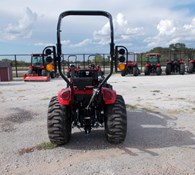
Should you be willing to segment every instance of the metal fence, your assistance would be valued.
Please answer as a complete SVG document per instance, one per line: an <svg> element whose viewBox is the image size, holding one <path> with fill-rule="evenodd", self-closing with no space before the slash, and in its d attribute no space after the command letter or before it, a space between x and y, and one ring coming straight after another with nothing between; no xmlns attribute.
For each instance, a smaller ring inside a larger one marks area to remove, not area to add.
<svg viewBox="0 0 195 175"><path fill-rule="evenodd" d="M100 65L102 69L104 72L108 72L110 67L109 68L110 62L110 58L109 54L103 53L89 53L85 53L83 54L63 54L62 57L62 71L65 73L70 64L75 64L83 68L87 66L91 63L93 63L97 65ZM0 61L11 61L13 74L13 77L22 77L25 72L27 71L31 61L31 54L12 54L14 55L8 54L3 54L5 55L0 55ZM146 53L139 53L129 52L129 55L128 60L137 62L141 73L142 71L143 73L146 60ZM173 58L174 54L173 52L162 52L160 61L162 66L166 66L166 64L167 60ZM188 65L188 57L189 53L185 52L179 52L181 53L177 53L177 57L184 60L187 67ZM114 71L117 72L117 62L115 65ZM98 55L99 57L96 56Z"/></svg>

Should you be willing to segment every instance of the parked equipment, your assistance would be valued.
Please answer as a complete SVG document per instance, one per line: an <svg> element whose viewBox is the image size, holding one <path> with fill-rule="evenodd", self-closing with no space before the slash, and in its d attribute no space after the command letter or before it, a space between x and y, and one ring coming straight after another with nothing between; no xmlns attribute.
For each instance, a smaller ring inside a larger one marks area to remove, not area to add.
<svg viewBox="0 0 195 175"><path fill-rule="evenodd" d="M194 73L195 71L195 57L191 58L188 60L188 65L187 72L190 73Z"/></svg>
<svg viewBox="0 0 195 175"><path fill-rule="evenodd" d="M76 67L75 64L70 64L68 68L67 69L67 77L69 78L73 77L78 76L78 71L80 68L81 67Z"/></svg>
<svg viewBox="0 0 195 175"><path fill-rule="evenodd" d="M160 60L161 54L159 53L150 53L146 54L146 62L144 71L145 75L150 75L152 73L156 73L157 75L161 75L162 73L162 69L160 64Z"/></svg>
<svg viewBox="0 0 195 175"><path fill-rule="evenodd" d="M117 94L110 84L107 83L107 81L113 73L113 63L115 59L116 61L115 53L113 27L112 16L108 12L100 11L66 11L60 14L57 27L57 57L59 72L61 76L67 84L67 87L62 89L58 94L58 95L51 98L49 105L47 122L48 132L49 138L51 142L58 145L62 145L66 144L70 141L71 135L71 131L74 126L83 129L87 135L91 132L92 128L103 127L105 128L105 133L107 141L111 143L117 144L122 142L125 140L127 128L127 117L126 108L124 100L122 96ZM71 81L65 76L61 70L61 57L62 53L61 38L61 23L63 18L70 15L77 16L103 16L109 18L110 30L110 36L111 40L110 45L110 55L111 59L110 72L104 79L98 80L98 70L90 69L78 69L78 77L72 77Z"/></svg>
<svg viewBox="0 0 195 175"><path fill-rule="evenodd" d="M136 60L135 62L135 57L134 60L130 60L129 55L128 49L126 47L122 46L117 46L116 50L116 54L118 57L123 56L124 58L124 55L126 59L127 58L124 62L125 62L124 66L125 66L124 70L121 71L121 76L126 76L128 74L133 74L134 76L138 76L139 73L140 75L140 71L139 69ZM124 50L123 51L123 52L120 51ZM121 48L123 49L120 49Z"/></svg>
<svg viewBox="0 0 195 175"><path fill-rule="evenodd" d="M55 78L57 74L56 72L57 70L56 66L56 62L54 58L51 58L55 55L51 56L50 54L52 53L47 53L47 54L44 52L48 52L48 48L50 50L49 48L52 48L53 52L55 52L55 46L49 46L45 48L44 49L42 53L40 53L32 54L31 57L31 65L30 65L27 73L25 74L24 75L24 81L50 81L50 78Z"/></svg>
<svg viewBox="0 0 195 175"><path fill-rule="evenodd" d="M172 73L178 73L182 75L186 74L185 73L185 67L184 60L177 58L177 56L175 53L173 59L168 60L166 66L166 71L165 69L166 75L170 75Z"/></svg>
<svg viewBox="0 0 195 175"><path fill-rule="evenodd" d="M103 72L100 65L96 65L92 63L93 64L89 64L87 68L88 69L92 70L96 70L98 72L98 76L99 76L103 77L104 75L104 70Z"/></svg>

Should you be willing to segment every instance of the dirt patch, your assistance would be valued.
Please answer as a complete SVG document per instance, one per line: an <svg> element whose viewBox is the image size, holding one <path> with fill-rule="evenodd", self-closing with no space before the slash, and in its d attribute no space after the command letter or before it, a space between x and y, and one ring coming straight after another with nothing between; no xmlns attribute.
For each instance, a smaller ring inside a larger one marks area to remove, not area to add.
<svg viewBox="0 0 195 175"><path fill-rule="evenodd" d="M10 109L14 111L14 113L8 116L5 120L10 122L17 123L24 123L24 122L32 120L34 115L35 115L37 114L33 113L30 111L19 108L12 108L14 109Z"/></svg>
<svg viewBox="0 0 195 175"><path fill-rule="evenodd" d="M10 122L2 121L4 122L0 121L3 123L0 123L0 129L1 127L0 132L11 132L15 130L14 125Z"/></svg>
<svg viewBox="0 0 195 175"><path fill-rule="evenodd" d="M154 90L150 92L156 93L160 93L160 90Z"/></svg>
<svg viewBox="0 0 195 175"><path fill-rule="evenodd" d="M44 97L46 98L42 98L41 100L50 100L50 97Z"/></svg>

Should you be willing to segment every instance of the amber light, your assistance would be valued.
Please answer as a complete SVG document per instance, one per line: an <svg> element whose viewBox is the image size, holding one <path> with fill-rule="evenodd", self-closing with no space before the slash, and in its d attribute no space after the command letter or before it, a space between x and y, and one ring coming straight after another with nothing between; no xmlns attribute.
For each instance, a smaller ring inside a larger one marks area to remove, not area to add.
<svg viewBox="0 0 195 175"><path fill-rule="evenodd" d="M124 63L120 63L118 66L119 70L121 70L121 71L125 69L125 64Z"/></svg>
<svg viewBox="0 0 195 175"><path fill-rule="evenodd" d="M52 64L47 64L46 66L46 70L50 72L51 71L55 68L54 67Z"/></svg>

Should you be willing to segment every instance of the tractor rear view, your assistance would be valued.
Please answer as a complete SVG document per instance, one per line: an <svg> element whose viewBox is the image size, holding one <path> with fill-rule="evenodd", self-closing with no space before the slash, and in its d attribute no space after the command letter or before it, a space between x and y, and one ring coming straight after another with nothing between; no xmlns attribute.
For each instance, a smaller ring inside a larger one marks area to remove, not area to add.
<svg viewBox="0 0 195 175"><path fill-rule="evenodd" d="M195 72L195 55L193 52L193 56L192 54L188 60L188 65L187 72L190 73L190 74Z"/></svg>
<svg viewBox="0 0 195 175"><path fill-rule="evenodd" d="M185 73L185 64L183 59L179 59L175 53L173 59L168 60L167 62L165 71L167 75L170 75L172 73L178 73L182 75L186 74Z"/></svg>
<svg viewBox="0 0 195 175"><path fill-rule="evenodd" d="M117 94L110 84L107 83L107 81L111 76L113 72L113 61L118 58L115 57L114 34L112 16L108 12L102 11L66 11L61 13L58 20L57 31L57 59L59 72L61 76L67 84L67 87L62 88L57 95L52 97L49 103L47 119L47 125L49 138L51 142L57 145L62 145L66 144L70 141L72 128L76 127L84 130L86 134L89 134L92 130L94 128L104 127L107 141L114 144L118 144L124 141L126 136L127 128L127 119L126 106L124 100L122 96ZM69 80L63 73L61 67L61 57L62 53L61 36L61 23L63 18L71 15L74 16L102 16L108 18L110 27L110 71L108 75L103 78L99 76L99 69L78 69L77 76L72 76L71 72Z"/></svg>
<svg viewBox="0 0 195 175"><path fill-rule="evenodd" d="M56 62L54 61L55 59L50 56L49 56L48 52L46 55L45 50L46 52L48 48L52 48L54 54L55 52L55 47L53 46L49 46L45 48L42 53L36 53L31 55L31 65L30 65L28 70L26 74L24 74L24 81L50 81L50 78L55 78L56 74Z"/></svg>
<svg viewBox="0 0 195 175"><path fill-rule="evenodd" d="M115 49L116 57L124 56L122 57L126 60L123 60L124 64L122 64L124 67L122 71L120 67L118 67L121 72L121 76L125 76L129 74L133 74L133 76L138 76L140 74L140 70L139 70L137 62L135 61L135 57L130 59L130 55L127 48L123 46L116 46L116 51Z"/></svg>
<svg viewBox="0 0 195 175"><path fill-rule="evenodd" d="M162 71L162 69L160 63L160 57L161 57L160 53L150 53L146 54L146 62L144 71L145 75L150 75L152 73L156 73L157 75L161 75Z"/></svg>

